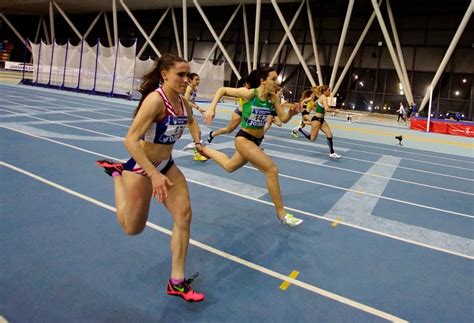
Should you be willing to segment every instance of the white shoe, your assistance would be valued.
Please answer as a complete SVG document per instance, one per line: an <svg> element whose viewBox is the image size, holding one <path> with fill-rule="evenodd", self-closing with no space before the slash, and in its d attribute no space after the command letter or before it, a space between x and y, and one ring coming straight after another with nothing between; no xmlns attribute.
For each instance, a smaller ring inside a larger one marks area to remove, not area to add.
<svg viewBox="0 0 474 323"><path fill-rule="evenodd" d="M290 227L293 227L298 225L302 223L304 221L301 219L299 219L293 216L292 214L286 213L285 217L279 218L280 223L287 225Z"/></svg>
<svg viewBox="0 0 474 323"><path fill-rule="evenodd" d="M192 142L190 143L183 148L184 151L190 150L194 150L195 148L195 144L196 143Z"/></svg>
<svg viewBox="0 0 474 323"><path fill-rule="evenodd" d="M292 129L291 134L293 138L297 138L299 137L298 133L299 127L296 127Z"/></svg>
<svg viewBox="0 0 474 323"><path fill-rule="evenodd" d="M329 157L335 159L339 159L343 156L336 154L338 153L333 153L329 154Z"/></svg>

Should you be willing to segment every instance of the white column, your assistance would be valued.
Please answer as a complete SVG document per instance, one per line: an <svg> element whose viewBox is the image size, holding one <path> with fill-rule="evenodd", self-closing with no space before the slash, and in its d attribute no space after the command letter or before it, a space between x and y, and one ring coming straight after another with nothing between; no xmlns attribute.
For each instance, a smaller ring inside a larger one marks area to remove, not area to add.
<svg viewBox="0 0 474 323"><path fill-rule="evenodd" d="M405 63L403 54L398 35L395 22L390 4L389 0L386 0L387 9L393 35L395 44L402 73L405 79L405 83L408 87L404 91L408 91L408 95L411 100L407 103L409 104L413 103L413 97L410 83Z"/></svg>
<svg viewBox="0 0 474 323"><path fill-rule="evenodd" d="M354 48L336 84L332 89L333 94L334 93L338 93L337 92L342 82L358 51L376 16L375 10L369 19ZM380 6L382 0L380 0L378 5Z"/></svg>
<svg viewBox="0 0 474 323"><path fill-rule="evenodd" d="M468 22L473 12L474 8L474 0L471 0L471 2L457 30L450 45L447 50L439 67L431 83L431 87L435 88L446 66L449 61L454 50ZM420 106L419 113L423 110L428 100L428 92L424 97Z"/></svg>
<svg viewBox="0 0 474 323"><path fill-rule="evenodd" d="M49 35L46 22L44 18L42 20L43 28L46 40L47 45L48 44L50 43L49 36Z"/></svg>
<svg viewBox="0 0 474 323"><path fill-rule="evenodd" d="M143 29L130 10L126 5L123 0L120 0L120 2L123 7L131 19L139 30L143 36L149 43L152 48L159 58L160 56L161 58L161 54L159 51L156 47Z"/></svg>
<svg viewBox="0 0 474 323"><path fill-rule="evenodd" d="M403 74L400 67L397 56L393 47L388 31L384 22L382 14L376 0L371 0L373 6L380 26L386 42L394 65L399 79L405 89L407 88L407 85L405 84ZM408 102L410 102L410 98L407 93L409 92L404 90L405 97Z"/></svg>
<svg viewBox="0 0 474 323"><path fill-rule="evenodd" d="M51 41L52 43L55 39L55 32L54 23L54 19L53 2L55 1L50 1L49 4L49 9L50 27L51 37Z"/></svg>
<svg viewBox="0 0 474 323"><path fill-rule="evenodd" d="M117 11L116 0L113 0L112 5L113 17L113 21L114 39L114 44L117 45L118 43L118 28L117 15Z"/></svg>
<svg viewBox="0 0 474 323"><path fill-rule="evenodd" d="M231 17L224 28L219 36L219 40L222 40L223 37L232 23L236 16L240 7L242 4L239 4L237 8L234 11ZM212 55L218 46L217 42L216 42L210 51L204 62L201 66L198 72L200 75L204 67L209 60Z"/></svg>
<svg viewBox="0 0 474 323"><path fill-rule="evenodd" d="M65 13L59 6L56 2L53 1L53 3L56 8L66 21L78 37L79 39L83 39L83 37L81 34L70 20ZM51 40L54 41L54 39Z"/></svg>
<svg viewBox="0 0 474 323"><path fill-rule="evenodd" d="M175 15L174 10L172 7L171 11L172 15L172 20L174 29L176 44L179 58L180 57L182 57L181 45L180 42L179 37L180 39Z"/></svg>
<svg viewBox="0 0 474 323"><path fill-rule="evenodd" d="M307 0L307 12L312 43L313 50L318 79L320 85L321 85L323 84L323 80L322 73L320 65L318 52L317 47L316 38L313 21L311 9L309 0Z"/></svg>
<svg viewBox="0 0 474 323"><path fill-rule="evenodd" d="M260 26L261 8L261 0L257 0L256 5L256 19L255 23L254 42L253 65L253 69L257 69L258 51L258 46L260 30Z"/></svg>
<svg viewBox="0 0 474 323"><path fill-rule="evenodd" d="M99 19L103 12L104 11L100 11L100 12L97 16L93 21L87 30L83 37L85 39L91 31Z"/></svg>
<svg viewBox="0 0 474 323"><path fill-rule="evenodd" d="M166 16L170 9L170 7L167 8L167 9L161 17L150 34L148 38L152 39L154 35L164 20ZM137 56L138 57L140 57L142 55L148 44L148 42L147 40L140 50Z"/></svg>
<svg viewBox="0 0 474 323"><path fill-rule="evenodd" d="M106 29L107 36L108 40L109 47L113 47L112 37L111 36L109 24L106 12L104 10L104 21Z"/></svg>
<svg viewBox="0 0 474 323"><path fill-rule="evenodd" d="M226 58L233 71L239 80L242 78L240 74L236 68L233 62L222 43L213 28L202 9L197 0L192 0L203 19L208 28L215 40L218 44L220 49Z"/></svg>
<svg viewBox="0 0 474 323"><path fill-rule="evenodd" d="M334 62L329 85L331 89L333 87L339 65L340 57L342 53L343 47L349 24L354 3L354 0L349 0L348 8L347 9L345 18L341 35Z"/></svg>
<svg viewBox="0 0 474 323"><path fill-rule="evenodd" d="M34 40L35 45L38 41L38 39L41 27L42 17L43 16L40 16L39 21L36 32Z"/></svg>
<svg viewBox="0 0 474 323"><path fill-rule="evenodd" d="M312 86L316 86L316 82L315 82L313 77L303 57L293 36L290 31L276 1L277 0L271 0L272 4L273 5L278 16L292 45L297 56L310 82Z"/></svg>
<svg viewBox="0 0 474 323"><path fill-rule="evenodd" d="M12 30L15 34L21 41L24 44L26 44L26 42L24 38L21 35L16 29L13 25L6 17L3 13L0 13L0 16L7 24ZM27 47L30 52L32 52L30 47L28 43L27 46Z"/></svg>
<svg viewBox="0 0 474 323"><path fill-rule="evenodd" d="M243 17L244 31L244 35L246 52L247 64L248 71L249 75L252 70L250 54L249 39L248 29L247 22L247 18L246 14L245 5L243 5Z"/></svg>
<svg viewBox="0 0 474 323"><path fill-rule="evenodd" d="M288 38L289 37L285 34L282 39L270 63L270 66L273 66L283 46ZM301 11L304 5L304 0L303 0L300 5L295 14L289 26L289 30L291 31L298 18Z"/></svg>
<svg viewBox="0 0 474 323"><path fill-rule="evenodd" d="M183 13L183 45L184 57L183 57L187 62L188 60L188 36L187 17L187 2L188 1L184 0L181 2L183 3L182 7Z"/></svg>
<svg viewBox="0 0 474 323"><path fill-rule="evenodd" d="M431 114L432 102L433 86L430 86L427 94L429 94L429 106L427 122L426 132L429 132L430 130L430 122Z"/></svg>

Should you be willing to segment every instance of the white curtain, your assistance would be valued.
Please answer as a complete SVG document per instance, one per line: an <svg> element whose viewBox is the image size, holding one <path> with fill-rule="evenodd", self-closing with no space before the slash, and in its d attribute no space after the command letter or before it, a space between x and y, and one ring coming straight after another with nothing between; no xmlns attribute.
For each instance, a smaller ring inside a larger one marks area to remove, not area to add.
<svg viewBox="0 0 474 323"><path fill-rule="evenodd" d="M225 71L224 63L219 65L215 65L208 61L202 69L200 75L200 84L197 90L197 95L198 99L211 99L219 87L222 87L224 83ZM189 62L190 68L191 73L198 73L201 68L204 65L193 60Z"/></svg>

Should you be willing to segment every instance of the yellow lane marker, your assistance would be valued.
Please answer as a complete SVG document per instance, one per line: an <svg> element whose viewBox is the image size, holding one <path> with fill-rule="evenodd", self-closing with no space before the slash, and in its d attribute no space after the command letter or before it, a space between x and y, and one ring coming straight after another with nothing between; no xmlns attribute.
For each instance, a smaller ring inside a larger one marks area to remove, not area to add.
<svg viewBox="0 0 474 323"><path fill-rule="evenodd" d="M289 286L292 284L287 281L284 281L280 286L279 288L284 291L286 291ZM294 272L293 270L289 276L289 278L296 279L296 278L299 274L299 272L294 270Z"/></svg>
<svg viewBox="0 0 474 323"><path fill-rule="evenodd" d="M340 222L341 219L343 219L339 216L338 215L335 219L335 221L331 223L332 228L333 227L336 227Z"/></svg>

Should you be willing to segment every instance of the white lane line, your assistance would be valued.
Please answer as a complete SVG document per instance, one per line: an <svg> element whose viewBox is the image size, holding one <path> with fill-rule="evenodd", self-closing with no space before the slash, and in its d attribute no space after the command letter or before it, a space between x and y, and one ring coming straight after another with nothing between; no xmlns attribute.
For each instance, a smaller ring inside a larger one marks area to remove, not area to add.
<svg viewBox="0 0 474 323"><path fill-rule="evenodd" d="M207 173L184 167L180 167L180 169L183 173L188 181L196 182L206 184L206 186L231 191L231 190L239 193L243 195L251 197L257 199L267 194L267 189L262 188L252 185L218 176Z"/></svg>
<svg viewBox="0 0 474 323"><path fill-rule="evenodd" d="M45 130L38 128L25 125L21 123L0 123L0 127L6 127L4 126L12 127L19 130L25 133L29 133L40 137L57 138L67 140L97 141L105 141L120 142L124 140L119 137L98 136L80 135L75 135L64 133L62 133Z"/></svg>
<svg viewBox="0 0 474 323"><path fill-rule="evenodd" d="M431 174L448 177L452 177L454 176L441 173L431 172L413 168L401 166L399 168L417 172L419 172ZM440 164L429 162L417 160L412 160L414 161L424 163L428 163L438 165L445 167L450 167L462 169L466 170L471 171L471 169L467 168L458 167L445 164ZM325 147L324 145L320 144L299 141L298 143L303 145L320 146ZM369 163L373 163L370 161L346 156L347 159L351 159ZM115 114L111 114L100 112L95 112L98 113L103 114L111 116L116 116L117 110L115 110ZM77 117L86 118L81 116L68 113L63 113L68 115ZM103 122L116 125L123 127L125 125L115 123L107 122ZM462 194L474 194L458 191L452 190L455 192ZM340 148L337 150L343 151L347 151L350 149ZM125 105L124 109L131 108L128 110L133 110L133 108ZM365 152L369 154L374 154L380 156L380 154L371 152ZM467 180L466 178L462 177L453 177L463 180ZM398 181L409 183L415 183L408 181L402 180L398 180ZM271 129L270 131L283 131L285 130L275 129L276 130ZM280 137L268 136L270 138L278 138ZM276 144L265 143L272 146ZM425 184L421 184L421 185L430 187L430 186ZM293 139L286 139L291 142ZM84 104L81 102L76 102L79 104ZM283 137L279 139L285 141ZM328 165L321 165L325 167L328 167ZM84 109L84 111L89 111L88 109ZM358 144L353 144L362 146L364 145ZM293 149L298 149L291 147L287 147ZM412 159L404 158L406 160L410 160ZM319 152L315 152L321 154L325 155ZM435 186L431 186L432 187L439 188ZM90 103L88 100L88 106ZM60 104L54 104L60 106ZM386 149L385 147L380 149ZM53 110L47 110L50 111L55 111ZM302 148L298 150L303 150ZM442 187L438 189L443 189ZM474 179L471 180L474 181Z"/></svg>
<svg viewBox="0 0 474 323"><path fill-rule="evenodd" d="M362 191L368 191L372 194L381 194L385 189L390 181L376 181L372 178L368 176L362 176L351 188L352 191L345 193L343 197L329 210L325 216L334 220L341 215L345 222L368 228L376 229L391 234L395 234L410 240L428 244L439 248L453 250L463 254L470 254L474 257L474 240L454 235L396 221L373 215L372 213L378 201L378 199L363 195L355 192ZM388 177L394 172L378 165L374 165L370 170L376 172L381 173ZM383 157L384 160L396 163L401 158L391 157Z"/></svg>
<svg viewBox="0 0 474 323"><path fill-rule="evenodd" d="M22 117L37 116L43 116L59 114L73 113L88 112L94 112L99 113L105 109L90 109L86 110L82 109L57 110L52 110L48 109L42 110L38 112L32 112L28 109L24 108L25 112L17 111L23 109L14 109L16 114L11 114L5 115L7 114L0 115L0 119L5 120ZM114 118L107 118L112 121L116 119L129 121L132 119L128 117L120 117L114 116ZM12 113L2 108L0 108L0 111L4 111L10 113ZM5 108L12 110L11 105ZM71 116L77 117L78 115L71 114ZM95 120L99 121L102 119L97 119ZM112 115L106 114L110 117Z"/></svg>
<svg viewBox="0 0 474 323"><path fill-rule="evenodd" d="M11 89L13 94L18 94L18 91L22 91L26 95L35 98L41 102L44 97L40 92L46 92L50 95L56 97L60 101L67 97L70 102L81 105L90 106L92 100L106 106L112 106L109 108L104 108L104 110L113 110L115 114L109 114L115 116L117 112L122 112L122 108L130 111L134 111L136 104L128 104L128 102L108 101L100 97L91 97L93 96L83 97L79 94L65 92L57 93L53 93L47 89L35 88L30 89L16 85L2 84L0 86L4 85L8 90L3 89L3 92L7 93L7 91ZM390 151L391 153L396 152L440 159L450 161L463 162L465 163L474 164L474 161L461 160L453 158L443 157L437 155L433 155L425 153L420 153L405 151L400 151L393 149L375 146L375 149ZM348 145L366 147L366 144L360 144L346 141L342 137L340 142ZM227 124L228 122L224 119L216 119L214 123ZM277 129L272 127L269 131L281 131L279 132L289 131L286 129ZM405 160L410 160L418 162L431 163L426 161L406 158L404 157ZM380 155L382 154L364 150L360 151L369 154ZM442 166L449 167L449 164L436 164ZM61 107L61 104L51 103ZM117 110L118 105L121 109Z"/></svg>
<svg viewBox="0 0 474 323"><path fill-rule="evenodd" d="M359 174L365 174L364 172L352 170L344 168L329 165L325 164L327 161L327 159L321 160L312 157L304 158L304 156L300 156L303 158L300 161L318 165L325 167L351 172ZM448 191L461 194L474 196L474 193L471 193L457 190L440 187L421 183L398 179L392 177L392 180L415 185ZM292 154L285 153L277 151L271 151L273 156L280 157L292 160L296 160ZM121 127L130 127L127 125L121 124L113 122L101 121L101 122ZM98 120L91 118L73 114L65 113L65 114L87 120ZM416 169L404 167L403 168L413 171L419 171ZM186 134L183 138L191 139L190 135ZM113 116L112 114L97 112L98 113L106 115ZM287 148L307 151L307 150L290 147ZM268 145L272 145L281 147L281 145L265 143ZM429 172L430 174L441 175L438 173ZM369 175L378 177L381 175L373 174ZM373 162L361 160L372 164ZM311 143L304 143L311 146ZM443 176L449 176L451 175L446 175L440 174ZM89 129L81 128L86 131ZM465 178L461 178L462 180L466 180ZM420 172L426 172L425 170Z"/></svg>
<svg viewBox="0 0 474 323"><path fill-rule="evenodd" d="M374 308L358 302L328 291L296 279L290 278L288 276L251 262L215 248L193 239L190 239L190 244L214 254L244 266L251 269L262 273L283 281L287 281L306 290L333 300L378 317L395 322L409 322L398 317ZM115 208L107 204L51 181L10 164L0 161L0 165L4 166L19 173L30 177L38 181L93 204L99 206L115 213ZM171 231L163 227L157 225L151 222L147 221L147 226L164 234L171 235Z"/></svg>
<svg viewBox="0 0 474 323"><path fill-rule="evenodd" d="M401 166L395 166L387 164L384 166L396 167L401 169L405 169L410 171L423 173L438 176L453 178L460 180L466 181L470 181L474 182L474 179L472 179L446 174L422 170ZM443 190L455 192L460 194L473 195L474 197L474 193L465 192L431 185L410 181L395 178L391 178L391 180L397 181L405 183L438 189ZM326 158L323 163L311 163L323 167L330 168L353 173L370 175L377 177L381 177L380 175L374 174L367 174L364 172L354 170L335 166L327 164L328 159ZM287 149L303 151L308 152L325 155L327 156L327 154L319 152L314 151L310 151L294 147L284 146L277 144L268 143L264 141L264 144L267 145L287 148ZM344 159L351 159L360 161L371 164L376 164L376 162L360 159L348 157L343 156ZM294 154L289 154L293 158L286 158L289 159L299 161L300 154L297 159ZM192 140L189 134L183 136L183 138ZM233 138L232 136L226 135L222 135L222 137L226 137ZM219 143L214 143L211 145L215 146L219 145ZM275 157L281 157L276 154ZM381 156L380 153L376 155ZM304 159L300 161L305 162Z"/></svg>
<svg viewBox="0 0 474 323"><path fill-rule="evenodd" d="M60 120L56 120L56 122L58 122L66 124L73 124L77 123L82 124L93 123L116 122L129 122L131 121L127 118L113 118L109 119L88 119L84 120L80 119ZM18 121L0 122L0 125L9 125L13 126L18 125L50 125L51 123L49 120L47 121L24 121L26 122ZM129 124L125 125L122 126L126 127L129 127Z"/></svg>
<svg viewBox="0 0 474 323"><path fill-rule="evenodd" d="M450 168L467 171L469 172L473 172L471 168L462 167L436 163L423 161L400 157L404 160L415 161L419 163L429 164L446 168ZM385 166L390 167L396 167L401 169L405 169L418 172L426 173L441 174L436 172L426 171L422 169L404 166L388 164L384 164ZM293 146L284 146L280 144L274 144L264 141L265 144L270 145L274 145L287 148L313 153L326 155L326 153L306 149L296 148L294 143ZM345 159L353 160L367 163L372 164L377 162L369 160L353 157L348 156L344 156ZM359 152L358 150L336 147L336 152L345 151L351 151ZM298 146L302 143L313 146L315 145L308 143L310 142L293 141L295 144L296 142ZM320 144L316 144L316 146L325 147L327 150L327 145ZM381 156L385 156L378 153L374 153L373 155L380 157ZM286 139L283 141L290 140L294 140L292 139ZM398 157L400 156L391 155L390 156ZM278 136L273 138L279 138ZM454 176L453 174L449 176Z"/></svg>
<svg viewBox="0 0 474 323"><path fill-rule="evenodd" d="M378 198L400 203L418 207L442 212L459 216L470 218L474 218L474 215L471 215L463 213L429 206L398 199L366 193L363 194ZM351 191L351 189L329 184L319 182L293 176L287 175L280 173L279 176L284 177L295 180L319 185L345 191ZM47 138L35 135L3 125L0 126L0 127L35 137L42 139L48 140ZM282 157L279 152L273 151L267 151L268 155L297 161L299 160L290 155L291 156ZM214 146L221 146L224 148L229 148L231 145L230 141L222 144L217 144ZM82 130L106 135L106 134L82 128L67 125L63 125L75 128L84 129ZM258 171L257 169L251 166L244 166L242 167ZM123 141L123 137L108 135L112 138L119 138ZM75 147L72 145L67 145L70 147ZM306 162L303 159L302 162Z"/></svg>
<svg viewBox="0 0 474 323"><path fill-rule="evenodd" d="M443 157L427 153L423 153L413 152L405 150L399 150L395 148L387 148L376 145L370 148L388 151L391 153L397 152L398 153L428 157L450 161L463 162L471 164L474 164L474 161L463 160L455 159L457 158ZM338 137L338 142L340 142L352 146L359 146L365 148L367 147L367 144L356 143L352 142L346 141L344 137ZM407 160L411 160L419 162L430 163L432 162L425 161L403 157L403 159ZM369 154L377 155L381 155L381 153L375 153L371 151L361 150L359 151ZM433 164L437 165L450 167L450 164L439 164L433 163ZM269 131L283 131L272 127ZM225 123L225 121L216 121L219 122ZM465 156L461 156L464 157L469 157Z"/></svg>
<svg viewBox="0 0 474 323"><path fill-rule="evenodd" d="M328 160L327 158L323 159L312 157L292 154L279 151L271 150L264 150L268 155L297 162L307 163L315 166L315 165L363 175L364 176L371 176L382 179L387 179L403 183L436 189L460 194L474 196L474 193L457 190L409 181L388 177L374 173L368 173L339 167L330 165L327 164ZM224 148L234 148L234 143L229 141L227 142L212 144L213 147L218 150ZM336 188L336 186L331 186L331 185L313 181L310 182L320 185ZM294 179L303 180L296 177L285 175L280 173L280 176L282 176ZM188 133L181 138L193 140ZM247 168L256 169L250 166L243 166ZM345 188L337 187L339 189L347 190ZM403 202L402 200L396 200Z"/></svg>
<svg viewBox="0 0 474 323"><path fill-rule="evenodd" d="M89 132L102 135L106 137L115 138L119 138L123 141L123 137L116 136L101 132L88 129L66 124L60 122L54 121L49 120L38 117L33 116L29 116L29 118L30 118L43 121L49 121L50 123L51 124L60 125L67 128L71 128L87 132ZM2 127L9 128L7 125L1 125ZM14 113L16 112L11 112Z"/></svg>
<svg viewBox="0 0 474 323"><path fill-rule="evenodd" d="M131 111L135 109L135 104L126 104L129 102L109 102L99 97L89 97L85 98L73 93L62 92L60 93L51 93L46 89L33 88L38 93L46 91L51 95L58 97L58 100L63 100L63 96L67 96L69 101L81 105L90 106L92 100L104 105L109 105L113 107L115 114L108 114L111 115L116 116L117 111L122 111L116 109L118 104L122 108ZM459 160L454 158L443 157L422 153L418 153L406 151L398 151L394 149L375 146L376 149L387 150L391 153L395 151L400 153L416 155L427 157L425 156L446 160L459 162ZM44 99L43 95L35 96L33 92L29 89L16 86L6 85L6 88L15 88L11 93L18 94L19 89L29 96L36 97L40 102ZM447 167L452 167L456 168L456 166L452 166L448 164L439 164L421 160L405 158L404 156L404 160L410 160L422 163L432 164ZM365 148L367 144L359 144L345 141L343 137L339 142L354 146L360 146ZM288 130L279 129L271 127L270 131L276 131L283 132ZM220 120L215 120L215 123L220 123L222 124L227 123L224 119ZM380 153L376 153L369 151L361 151L368 154L381 155ZM474 162L463 160L461 162L472 164L474 164ZM470 168L460 168L463 169L470 170ZM113 108L103 108L109 110ZM59 102L58 104L51 103L60 106Z"/></svg>
<svg viewBox="0 0 474 323"><path fill-rule="evenodd" d="M415 241L413 241L400 237L395 234L389 234L369 228L366 228L341 221L339 221L339 224L378 235L394 239L400 241L445 253L474 260L474 256L464 254L457 252L454 250L444 249ZM20 133L67 147L103 158L118 160L120 160L120 158L115 157L92 151L51 139L32 135L9 128L5 128L12 131ZM217 190L233 195L260 203L273 206L273 203L242 195L236 192L214 187L195 181L189 180L189 182L202 186ZM285 206L286 209L300 214L326 221L332 222L333 220L329 219L326 217L291 207ZM190 153L175 150L172 154L185 155L190 156Z"/></svg>
<svg viewBox="0 0 474 323"><path fill-rule="evenodd" d="M266 144L270 144L267 142L270 140L275 140L283 142L290 143L294 145L296 142L299 146L316 147L321 148L328 149L328 146L323 144L319 144L315 142L307 141L298 141L294 139L284 138L276 136L265 135L265 138L263 142ZM350 150L350 149L339 147L337 149L338 152L346 152Z"/></svg>

